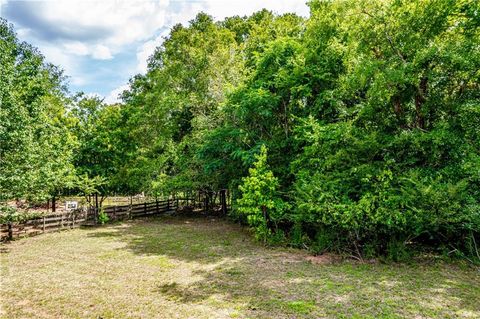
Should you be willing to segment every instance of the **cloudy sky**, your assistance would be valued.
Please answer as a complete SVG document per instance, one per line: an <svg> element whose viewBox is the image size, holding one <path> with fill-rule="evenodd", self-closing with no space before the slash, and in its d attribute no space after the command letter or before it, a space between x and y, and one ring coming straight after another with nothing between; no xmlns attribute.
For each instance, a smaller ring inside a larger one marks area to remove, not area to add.
<svg viewBox="0 0 480 319"><path fill-rule="evenodd" d="M49 62L61 66L69 77L71 92L80 91L105 97L107 102L114 102L121 91L125 88L129 78L135 74L146 72L146 59L160 43L171 27L177 23L187 24L200 10L211 14L215 19L220 20L227 16L238 15L246 15L264 8L271 10L277 13L294 12L303 16L309 15L305 0L150 0L132 1L110 0L59 0L37 1L0 0L0 16L13 23L20 39L28 42L39 48Z"/></svg>

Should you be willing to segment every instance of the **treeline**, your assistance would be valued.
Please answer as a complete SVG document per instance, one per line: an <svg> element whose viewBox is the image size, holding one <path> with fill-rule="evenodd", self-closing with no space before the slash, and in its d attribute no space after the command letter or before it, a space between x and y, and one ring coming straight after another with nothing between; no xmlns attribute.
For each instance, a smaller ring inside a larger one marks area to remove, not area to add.
<svg viewBox="0 0 480 319"><path fill-rule="evenodd" d="M99 100L82 97L71 99L69 113L74 122L69 130L78 145L71 158L77 176L101 179L103 192L166 194L177 191L230 189L235 199L231 216L249 224L261 240L311 248L314 252L339 251L360 257L386 255L396 260L408 257L412 251L427 249L479 259L480 223L480 3L474 0L356 1L316 1L309 2L311 13L308 19L289 14L279 16L265 10L246 17L233 17L217 22L205 14L200 14L186 26L176 25L150 58L148 72L131 79L129 89L122 94L122 105L106 106Z"/></svg>
<svg viewBox="0 0 480 319"><path fill-rule="evenodd" d="M69 92L67 79L60 68L46 61L40 52L28 43L19 41L12 26L5 19L0 19L0 220L8 220L16 216L12 206L6 204L13 200L27 200L30 206L44 203L53 198L67 193L78 194L109 193L113 184L108 179L115 166L111 159L117 154L108 142L119 128L119 123L114 122L119 111L119 106L105 105L100 98L87 96L82 93L73 94ZM114 148L121 147L117 139Z"/></svg>
<svg viewBox="0 0 480 319"><path fill-rule="evenodd" d="M123 94L126 127L136 148L127 166L126 175L139 188L159 193L175 190L228 188L234 192L236 203L232 216L250 224L262 240L283 242L317 251L338 250L365 257L385 254L394 259L403 259L413 248L430 247L477 258L480 226L480 22L478 1L429 0L425 1L310 1L311 15L307 20L292 14L278 16L264 10L247 17L232 17L216 23L208 15L200 14L187 26L176 26L150 59L148 74L132 78L129 90Z"/></svg>
<svg viewBox="0 0 480 319"><path fill-rule="evenodd" d="M75 144L74 136L69 129L72 122L66 111L67 97L67 90L63 73L59 68L51 64L47 64L37 49L28 44L18 40L12 26L7 23L4 19L0 19L0 203L7 200L27 198L33 200L40 200L50 196L64 188L65 184L71 181L71 172L74 168L72 162L73 155L72 148Z"/></svg>

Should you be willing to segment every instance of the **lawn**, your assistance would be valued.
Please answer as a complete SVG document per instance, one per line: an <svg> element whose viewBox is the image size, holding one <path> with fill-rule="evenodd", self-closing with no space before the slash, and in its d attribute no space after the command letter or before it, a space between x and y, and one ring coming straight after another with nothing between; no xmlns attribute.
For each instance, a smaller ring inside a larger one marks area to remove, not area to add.
<svg viewBox="0 0 480 319"><path fill-rule="evenodd" d="M423 262L410 265L402 264L360 263L352 261L337 261L326 258L314 262L305 252L286 248L267 248L251 239L251 235L238 226L223 220L163 217L155 219L138 220L96 228L82 229L47 234L3 244L1 256L1 318L480 318L480 272L474 268L437 262Z"/></svg>

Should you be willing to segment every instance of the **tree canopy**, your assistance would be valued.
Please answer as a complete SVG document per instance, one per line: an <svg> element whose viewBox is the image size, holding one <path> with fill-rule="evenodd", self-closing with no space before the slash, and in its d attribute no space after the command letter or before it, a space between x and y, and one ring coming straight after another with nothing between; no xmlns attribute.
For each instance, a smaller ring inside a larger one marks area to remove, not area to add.
<svg viewBox="0 0 480 319"><path fill-rule="evenodd" d="M73 179L72 149L76 143L75 136L67 129L73 120L68 116L65 106L68 102L64 81L63 72L56 66L46 63L43 56L33 47L26 43L18 41L12 27L4 19L0 19L0 106L0 201L15 198L44 199L65 187Z"/></svg>

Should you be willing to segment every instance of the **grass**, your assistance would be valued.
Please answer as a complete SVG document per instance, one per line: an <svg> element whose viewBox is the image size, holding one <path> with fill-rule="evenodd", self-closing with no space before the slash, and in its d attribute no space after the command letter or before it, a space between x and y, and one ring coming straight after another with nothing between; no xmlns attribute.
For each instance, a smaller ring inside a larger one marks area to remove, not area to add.
<svg viewBox="0 0 480 319"><path fill-rule="evenodd" d="M250 235L239 227L223 220L205 219L164 218L139 220L97 228L76 230L47 234L2 245L1 261L0 318L480 318L480 272L476 269L438 262L414 264L362 264L351 261L312 263L305 252L283 248L267 248L252 240Z"/></svg>

